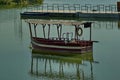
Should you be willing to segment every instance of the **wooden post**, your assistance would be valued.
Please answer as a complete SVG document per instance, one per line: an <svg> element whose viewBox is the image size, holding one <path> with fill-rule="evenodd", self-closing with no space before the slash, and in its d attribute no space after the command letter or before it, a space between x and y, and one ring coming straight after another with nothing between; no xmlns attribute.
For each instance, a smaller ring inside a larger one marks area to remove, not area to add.
<svg viewBox="0 0 120 80"><path fill-rule="evenodd" d="M32 34L31 23L29 23L29 24L30 36L32 39Z"/></svg>

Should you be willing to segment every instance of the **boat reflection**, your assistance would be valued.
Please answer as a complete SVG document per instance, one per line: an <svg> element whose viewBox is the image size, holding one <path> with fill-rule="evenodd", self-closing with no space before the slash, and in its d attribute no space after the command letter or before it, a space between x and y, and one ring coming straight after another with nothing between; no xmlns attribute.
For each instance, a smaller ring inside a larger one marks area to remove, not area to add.
<svg viewBox="0 0 120 80"><path fill-rule="evenodd" d="M93 25L94 30L95 29L99 29L97 30L102 29L110 30L119 29L119 25L120 26L118 21L95 21Z"/></svg>
<svg viewBox="0 0 120 80"><path fill-rule="evenodd" d="M74 80L72 79L77 80L91 80L95 79L93 77L93 68L92 64L94 61L93 57L93 53L79 54L74 55L70 56L68 56L54 55L42 54L32 53L31 66L31 70L30 72L31 76L48 80ZM86 65L84 64L85 60L88 64ZM88 67L86 70L85 67Z"/></svg>

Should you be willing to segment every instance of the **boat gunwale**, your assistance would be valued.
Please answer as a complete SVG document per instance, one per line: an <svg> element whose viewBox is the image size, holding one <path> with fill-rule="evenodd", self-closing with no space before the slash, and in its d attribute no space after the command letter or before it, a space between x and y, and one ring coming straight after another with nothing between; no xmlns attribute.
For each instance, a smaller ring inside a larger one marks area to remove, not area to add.
<svg viewBox="0 0 120 80"><path fill-rule="evenodd" d="M39 45L44 45L42 46L46 45L50 46L51 48L51 46L62 47L66 47L73 48L71 47L77 48L81 48L88 47L92 46L93 42L94 41L89 41L85 40L87 41L83 40L78 40L74 42L70 41L72 42L67 42L64 40L54 40L50 39L40 38L33 37L32 39L32 43Z"/></svg>

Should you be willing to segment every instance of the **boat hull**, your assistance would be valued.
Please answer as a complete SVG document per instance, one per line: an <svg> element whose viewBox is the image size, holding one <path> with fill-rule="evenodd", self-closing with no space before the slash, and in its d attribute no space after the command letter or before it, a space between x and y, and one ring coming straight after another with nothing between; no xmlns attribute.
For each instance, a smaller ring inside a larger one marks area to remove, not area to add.
<svg viewBox="0 0 120 80"><path fill-rule="evenodd" d="M87 45L87 44L83 46L79 46L79 45L75 43L69 44L67 44L63 42L58 42L58 43L53 40L52 41L48 40L51 42L47 42L46 40L41 40L37 38L38 39L33 38L31 44L32 42L32 46L33 50L31 51L39 53L52 54L56 54L54 55L59 54L63 55L72 54L78 54L92 52L93 48L92 50L93 46L92 48L92 42L86 41L86 42L91 44Z"/></svg>

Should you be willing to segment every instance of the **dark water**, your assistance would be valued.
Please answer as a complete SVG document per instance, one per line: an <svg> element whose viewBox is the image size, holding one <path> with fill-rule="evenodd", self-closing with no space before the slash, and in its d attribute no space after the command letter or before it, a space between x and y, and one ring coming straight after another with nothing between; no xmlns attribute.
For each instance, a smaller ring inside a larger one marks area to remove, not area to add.
<svg viewBox="0 0 120 80"><path fill-rule="evenodd" d="M120 76L120 62L119 64L120 58L120 36L120 32L119 21L95 21L92 26L93 26L92 31L92 39L95 40L99 41L99 43L95 43L94 46L93 54L92 58L94 59L94 62L92 62L84 60L78 63L77 62L73 62L67 61L63 59L64 57L60 60L61 57L47 56L42 56L42 54L39 58L35 56L32 57L32 54L30 48L29 49L30 44L30 40L28 26L25 22L20 20L20 18L19 14L21 11L21 9L9 9L7 10L0 10L0 80L116 80L114 79L119 80ZM94 2L94 4L100 3L111 4L115 4L116 0L97 0L95 3L94 0L89 1L90 3ZM68 2L68 0L64 0L65 1L64 3L79 3L77 2L83 3L87 3L85 2L89 0L76 0ZM44 3L48 2L49 3L55 3L60 2L61 4L63 0L49 0L45 0ZM29 73L31 72L31 67L32 65L33 74ZM86 36L82 38L86 38L88 36ZM87 30L84 32L87 33ZM33 63L30 62L34 61L33 62Z"/></svg>

